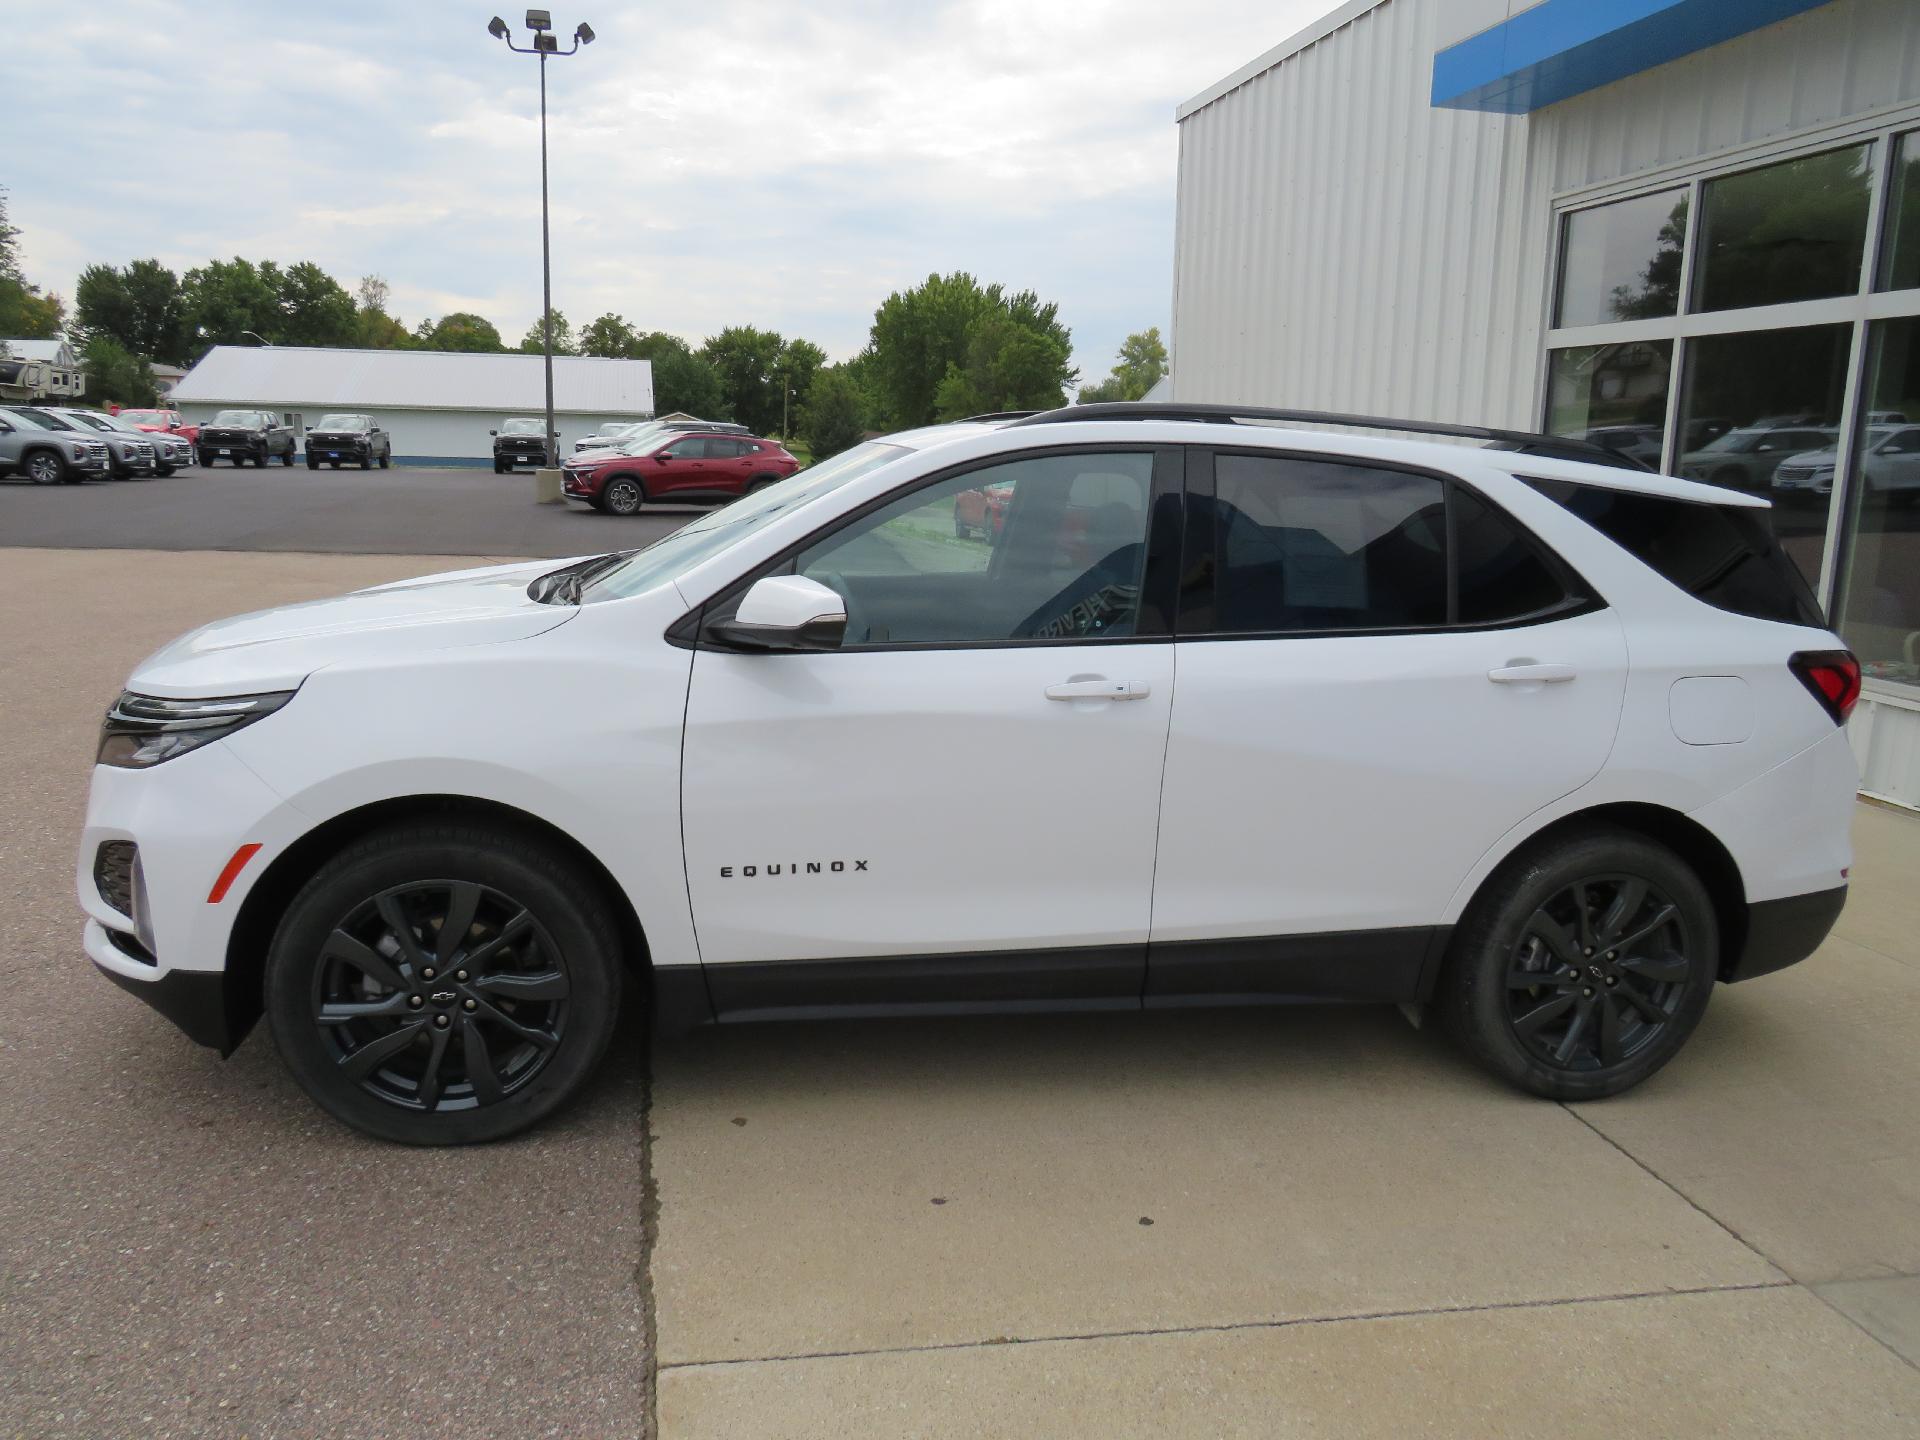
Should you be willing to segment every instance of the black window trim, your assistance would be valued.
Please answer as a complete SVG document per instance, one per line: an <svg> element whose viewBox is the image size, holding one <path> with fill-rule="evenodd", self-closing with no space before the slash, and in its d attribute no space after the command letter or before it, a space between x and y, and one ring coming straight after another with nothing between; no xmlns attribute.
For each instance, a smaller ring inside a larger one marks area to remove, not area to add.
<svg viewBox="0 0 1920 1440"><path fill-rule="evenodd" d="M1166 442L1129 441L1048 446L1001 453L949 466L894 488L849 511L837 515L720 590L676 621L664 634L668 642L682 648L732 654L744 652L708 637L708 619L722 619L751 585L766 576L785 572L801 553L844 528L908 496L965 475L1029 459L1077 455L1146 454L1153 456L1148 498L1145 566L1135 634L1121 636L1051 637L966 641L896 642L857 645L787 653L815 655L1109 646L1171 643L1186 514L1182 452L1191 448Z"/></svg>
<svg viewBox="0 0 1920 1440"><path fill-rule="evenodd" d="M1485 633L1527 628L1608 609L1597 589L1510 510L1458 475L1413 464L1301 449L1210 445L1191 447L1188 459L1187 495L1211 500L1216 496L1215 459L1221 455L1292 459L1320 464L1343 464L1357 468L1399 472L1440 481L1445 505L1445 553L1448 621L1441 625L1230 631L1188 628L1187 596L1179 594L1173 633L1181 643L1386 637L1424 634ZM1489 622L1458 622L1458 550L1454 535L1456 489L1467 492L1504 518L1565 590L1568 598L1543 609ZM1217 574L1220 561L1217 536L1206 535L1192 522L1188 507L1182 574L1194 574L1203 568Z"/></svg>

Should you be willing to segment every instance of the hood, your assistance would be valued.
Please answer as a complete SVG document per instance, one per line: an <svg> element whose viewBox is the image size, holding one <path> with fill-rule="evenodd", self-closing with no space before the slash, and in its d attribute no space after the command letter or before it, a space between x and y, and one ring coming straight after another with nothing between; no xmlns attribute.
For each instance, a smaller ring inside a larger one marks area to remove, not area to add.
<svg viewBox="0 0 1920 1440"><path fill-rule="evenodd" d="M451 572L376 587L342 596L245 614L202 627L160 649L136 667L128 687L143 693L174 697L253 693L294 688L317 669L420 652L532 638L575 617L576 606L539 604L527 597L526 587L535 578L573 562L542 560Z"/></svg>

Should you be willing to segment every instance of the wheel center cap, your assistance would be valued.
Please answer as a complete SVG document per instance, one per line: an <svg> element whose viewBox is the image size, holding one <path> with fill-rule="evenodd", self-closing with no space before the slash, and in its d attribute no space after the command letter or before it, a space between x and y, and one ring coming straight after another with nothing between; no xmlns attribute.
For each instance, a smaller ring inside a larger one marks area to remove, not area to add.
<svg viewBox="0 0 1920 1440"><path fill-rule="evenodd" d="M451 990L443 990L432 992L429 998L434 1005L441 1007L449 1007L457 1000L457 993Z"/></svg>
<svg viewBox="0 0 1920 1440"><path fill-rule="evenodd" d="M1604 972L1601 966L1590 964L1588 967L1588 974L1595 980L1601 980L1604 976ZM438 1001L438 995L434 998Z"/></svg>

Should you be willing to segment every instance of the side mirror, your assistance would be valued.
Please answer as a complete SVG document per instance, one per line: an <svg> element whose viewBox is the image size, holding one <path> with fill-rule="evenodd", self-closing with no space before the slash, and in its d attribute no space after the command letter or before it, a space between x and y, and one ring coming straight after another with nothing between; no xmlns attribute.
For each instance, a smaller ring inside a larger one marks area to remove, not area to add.
<svg viewBox="0 0 1920 1440"><path fill-rule="evenodd" d="M658 463L663 464L667 463L672 457L665 451L655 452L653 459Z"/></svg>
<svg viewBox="0 0 1920 1440"><path fill-rule="evenodd" d="M838 648L843 642L847 620L844 599L829 587L803 576L767 576L756 582L742 599L733 618L714 622L707 628L710 636L724 644L745 650L769 652L815 651Z"/></svg>
<svg viewBox="0 0 1920 1440"><path fill-rule="evenodd" d="M497 437L498 433L497 429L490 429L488 433L491 436Z"/></svg>

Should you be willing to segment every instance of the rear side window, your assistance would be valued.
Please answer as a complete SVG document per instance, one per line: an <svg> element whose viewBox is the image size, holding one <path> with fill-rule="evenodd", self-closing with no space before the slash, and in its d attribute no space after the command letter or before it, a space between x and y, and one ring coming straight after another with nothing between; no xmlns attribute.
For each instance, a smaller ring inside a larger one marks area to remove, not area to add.
<svg viewBox="0 0 1920 1440"><path fill-rule="evenodd" d="M1556 480L1526 479L1529 485L1579 516L1678 587L1713 607L1754 618L1822 628L1828 625L1806 580L1775 538L1768 510L1687 501Z"/></svg>
<svg viewBox="0 0 1920 1440"><path fill-rule="evenodd" d="M1195 496L1178 631L1184 635L1293 634L1419 630L1522 624L1567 614L1591 604L1584 585L1503 512L1457 483L1429 474L1303 456L1215 454L1212 496Z"/></svg>

